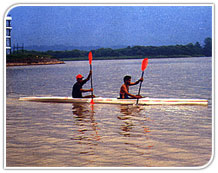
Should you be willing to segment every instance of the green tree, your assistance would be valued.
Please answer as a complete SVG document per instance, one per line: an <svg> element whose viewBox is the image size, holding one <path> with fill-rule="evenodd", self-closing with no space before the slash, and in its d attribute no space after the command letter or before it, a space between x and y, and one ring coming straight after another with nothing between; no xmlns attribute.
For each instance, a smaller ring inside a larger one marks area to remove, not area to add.
<svg viewBox="0 0 218 173"><path fill-rule="evenodd" d="M208 38L205 39L204 42L203 52L205 56L210 57L212 56L212 39L208 37Z"/></svg>
<svg viewBox="0 0 218 173"><path fill-rule="evenodd" d="M194 46L195 55L202 55L203 53L203 49L200 44L199 42L196 42Z"/></svg>

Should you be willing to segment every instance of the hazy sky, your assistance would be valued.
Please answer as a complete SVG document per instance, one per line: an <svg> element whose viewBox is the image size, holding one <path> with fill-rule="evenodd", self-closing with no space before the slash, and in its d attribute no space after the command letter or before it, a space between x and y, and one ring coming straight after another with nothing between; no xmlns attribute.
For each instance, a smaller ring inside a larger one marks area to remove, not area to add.
<svg viewBox="0 0 218 173"><path fill-rule="evenodd" d="M205 37L212 37L212 6L49 6L19 6L12 9L8 12L12 17L12 43L23 43L27 46L32 45L54 45L59 44L77 46L98 46L107 47L121 45L140 45L151 46L185 44L199 42L203 44Z"/></svg>

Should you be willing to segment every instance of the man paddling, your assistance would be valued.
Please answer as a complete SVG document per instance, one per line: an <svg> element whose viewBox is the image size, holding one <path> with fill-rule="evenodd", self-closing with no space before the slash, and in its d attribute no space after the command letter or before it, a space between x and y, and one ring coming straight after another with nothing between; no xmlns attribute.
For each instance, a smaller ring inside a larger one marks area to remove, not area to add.
<svg viewBox="0 0 218 173"><path fill-rule="evenodd" d="M75 98L88 98L95 97L94 95L92 96L93 95L82 96L82 93L85 92L92 92L93 90L93 88L89 89L83 89L82 87L90 78L92 74L92 70L91 69L87 78L83 80L84 77L80 74L79 73L76 77L77 81L74 85L72 89L72 97Z"/></svg>
<svg viewBox="0 0 218 173"><path fill-rule="evenodd" d="M142 98L142 96L140 95L134 95L129 93L129 86L137 85L138 83L143 81L143 78L141 78L137 81L133 83L131 81L131 76L125 76L123 80L124 80L124 84L121 86L120 91L120 99L125 99L136 98L134 99Z"/></svg>

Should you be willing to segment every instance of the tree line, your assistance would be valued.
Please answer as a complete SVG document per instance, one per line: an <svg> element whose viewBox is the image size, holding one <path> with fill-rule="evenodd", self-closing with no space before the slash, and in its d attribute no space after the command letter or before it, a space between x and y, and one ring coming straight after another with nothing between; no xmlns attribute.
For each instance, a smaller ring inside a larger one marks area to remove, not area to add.
<svg viewBox="0 0 218 173"><path fill-rule="evenodd" d="M137 56L158 57L180 57L184 56L185 57L189 56L192 57L201 56L205 56L209 57L212 56L212 39L207 37L204 41L204 46L201 46L199 42L194 43L196 44L190 43L186 45L181 45L159 46L135 46L131 47L129 46L125 48L117 49L105 48L101 48L96 50L92 50L93 56L96 57L111 57L132 56ZM68 51L47 51L46 53L51 56L58 59L65 58L65 59L70 58L87 57L89 51L85 51L74 49L76 50Z"/></svg>
<svg viewBox="0 0 218 173"><path fill-rule="evenodd" d="M136 46L117 49L106 48L102 48L95 50L91 50L93 54L93 55L96 59L100 58L105 59L110 58L112 59L129 57L136 58L146 57L153 58L157 58L178 57L203 57L201 56L211 57L212 55L212 39L208 37L204 40L204 44L202 47L199 42L194 43L196 44L190 43L186 45L180 45L158 46ZM45 52L31 51L25 51L26 54L39 55L45 55L50 57L53 58L61 60L78 60L83 58L87 58L89 51L74 49L75 50L67 51L56 51L50 50Z"/></svg>

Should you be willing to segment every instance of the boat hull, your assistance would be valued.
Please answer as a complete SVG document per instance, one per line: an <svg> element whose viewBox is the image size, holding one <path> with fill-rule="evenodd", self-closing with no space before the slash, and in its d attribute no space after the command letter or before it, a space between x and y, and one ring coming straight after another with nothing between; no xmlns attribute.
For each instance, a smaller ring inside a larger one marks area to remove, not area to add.
<svg viewBox="0 0 218 173"><path fill-rule="evenodd" d="M208 105L208 101L203 99L172 99L148 98L140 98L138 104L141 105ZM91 98L82 98L62 97L22 97L18 100L25 101L44 102L63 103L89 103L91 102ZM126 99L108 98L94 98L94 103L97 104L122 104L127 105L136 104L136 99Z"/></svg>

